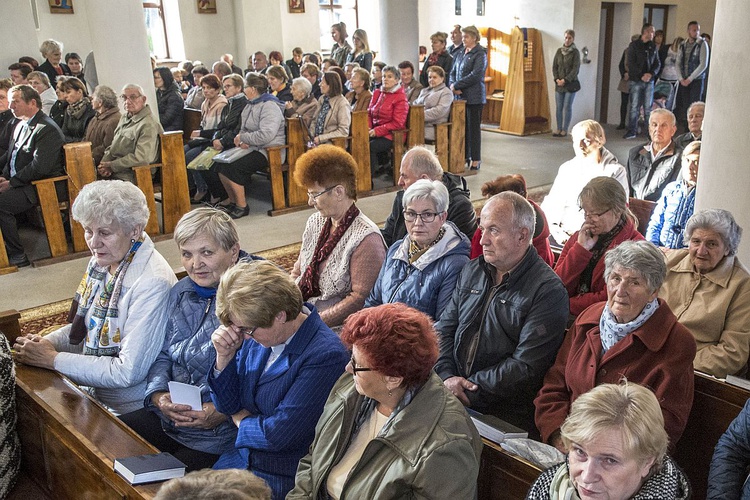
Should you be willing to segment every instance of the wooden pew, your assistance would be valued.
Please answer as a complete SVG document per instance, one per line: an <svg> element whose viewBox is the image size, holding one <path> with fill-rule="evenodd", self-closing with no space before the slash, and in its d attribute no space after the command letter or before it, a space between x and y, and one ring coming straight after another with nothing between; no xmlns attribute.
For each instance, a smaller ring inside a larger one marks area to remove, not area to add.
<svg viewBox="0 0 750 500"><path fill-rule="evenodd" d="M424 144L424 105L414 105L410 106L405 129L393 131L393 179L394 185L398 184L401 162L405 151L418 144Z"/></svg>
<svg viewBox="0 0 750 500"><path fill-rule="evenodd" d="M6 274L19 271L16 266L11 266L9 262L9 258L6 251L3 237L0 231L0 275Z"/></svg>
<svg viewBox="0 0 750 500"><path fill-rule="evenodd" d="M734 418L739 414L750 395L750 391L700 373L696 371L693 406L685 430L676 447L674 458L689 478L693 488L693 498L702 500L706 497L708 473L715 446Z"/></svg>
<svg viewBox="0 0 750 500"><path fill-rule="evenodd" d="M629 207L630 209L638 219L638 232L645 236L651 215L657 203L650 201L629 197Z"/></svg>
<svg viewBox="0 0 750 500"><path fill-rule="evenodd" d="M135 183L143 192L150 209L150 217L145 230L149 235L166 234L172 233L179 219L190 210L190 202L184 152L182 141L182 134L179 130L160 134L161 163L131 167L135 175ZM160 232L156 210L153 179L151 172L151 168L161 168L161 195L163 228Z"/></svg>
<svg viewBox="0 0 750 500"><path fill-rule="evenodd" d="M72 205L81 189L87 184L96 180L96 173L91 152L91 142L64 144L66 175L32 182L36 189L52 259L68 254L69 250L61 210L68 210L68 222L73 242L73 252L82 252L87 250L81 225L74 221L70 213ZM65 183L68 201L61 204L57 189L57 183Z"/></svg>
<svg viewBox="0 0 750 500"><path fill-rule="evenodd" d="M276 215L282 213L288 208L307 206L307 192L294 182L294 172L297 159L305 152L305 135L299 118L288 118L286 122L286 130L287 144L268 148L269 170L271 186L272 210L268 211L268 215ZM285 164L281 159L281 153L284 149L288 152Z"/></svg>
<svg viewBox="0 0 750 500"><path fill-rule="evenodd" d="M435 139L426 143L435 144L435 152L444 171L453 173L462 174L465 170L465 101L458 100L454 100L451 105L448 121L433 125L435 133ZM455 166L452 162L456 162Z"/></svg>
<svg viewBox="0 0 750 500"><path fill-rule="evenodd" d="M199 110L188 108L183 108L183 140L185 144L190 141L192 132L199 129L202 117L201 111Z"/></svg>
<svg viewBox="0 0 750 500"><path fill-rule="evenodd" d="M156 448L149 444L68 379L54 371L18 364L16 370L17 431L21 440L22 460L22 474L31 479L49 498L60 499L94 498L99 499L152 499L162 483L156 483L133 486L113 471L113 459L159 452Z"/></svg>
<svg viewBox="0 0 750 500"><path fill-rule="evenodd" d="M505 451L496 443L483 439L484 446L481 459L478 481L478 500L523 500L533 483L542 472L540 468L522 458Z"/></svg>
<svg viewBox="0 0 750 500"><path fill-rule="evenodd" d="M369 133L368 116L367 111L358 111L352 113L350 129L350 136L346 137L332 138L332 144L343 149L347 149L347 141L349 144L349 151L354 159L357 166L356 174L357 194L364 194L372 191L372 182L370 166Z"/></svg>

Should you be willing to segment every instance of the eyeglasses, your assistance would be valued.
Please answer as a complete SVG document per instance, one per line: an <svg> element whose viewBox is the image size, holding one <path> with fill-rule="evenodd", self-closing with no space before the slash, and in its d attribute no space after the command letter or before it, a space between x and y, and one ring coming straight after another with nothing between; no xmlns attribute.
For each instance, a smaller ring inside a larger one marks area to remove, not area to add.
<svg viewBox="0 0 750 500"><path fill-rule="evenodd" d="M234 325L235 328L241 336L248 336L252 338L253 338L254 334L258 327L251 327L253 328L245 327L241 327Z"/></svg>
<svg viewBox="0 0 750 500"><path fill-rule="evenodd" d="M371 368L363 367L357 367L357 364L353 354L350 360L353 374L355 375L359 372L366 371L372 371L372 369Z"/></svg>
<svg viewBox="0 0 750 500"><path fill-rule="evenodd" d="M324 194L329 192L336 188L339 185L334 185L320 192L315 193L313 192L307 192L309 199L314 200L315 200Z"/></svg>
<svg viewBox="0 0 750 500"><path fill-rule="evenodd" d="M142 97L144 96L139 95L131 95L129 96L124 94L120 96L120 99L124 101L129 101L133 102L136 101Z"/></svg>
<svg viewBox="0 0 750 500"><path fill-rule="evenodd" d="M437 215L441 214L443 212L430 212L416 213L418 212L404 210L403 212L405 221L410 222L415 222L418 216L422 221L424 223L430 223L434 221Z"/></svg>
<svg viewBox="0 0 750 500"><path fill-rule="evenodd" d="M583 212L585 220L586 219L594 219L594 220L599 218L611 210L612 209L609 209L599 213L593 213L585 212L582 207L579 211Z"/></svg>

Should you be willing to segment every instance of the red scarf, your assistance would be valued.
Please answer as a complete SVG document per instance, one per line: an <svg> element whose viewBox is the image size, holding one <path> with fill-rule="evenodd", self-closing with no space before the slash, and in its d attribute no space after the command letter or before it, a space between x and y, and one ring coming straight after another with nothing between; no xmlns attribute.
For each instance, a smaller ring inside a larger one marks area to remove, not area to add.
<svg viewBox="0 0 750 500"><path fill-rule="evenodd" d="M437 64L438 59L440 55L446 52L445 48L442 51L438 52L434 52L429 55L427 62L427 67L433 66Z"/></svg>
<svg viewBox="0 0 750 500"><path fill-rule="evenodd" d="M302 276L299 282L299 287L302 293L304 302L312 297L316 297L320 295L319 281L321 264L329 258L332 252L360 212L356 205L352 204L345 214L341 221L331 234L332 219L327 217L316 244L312 259Z"/></svg>

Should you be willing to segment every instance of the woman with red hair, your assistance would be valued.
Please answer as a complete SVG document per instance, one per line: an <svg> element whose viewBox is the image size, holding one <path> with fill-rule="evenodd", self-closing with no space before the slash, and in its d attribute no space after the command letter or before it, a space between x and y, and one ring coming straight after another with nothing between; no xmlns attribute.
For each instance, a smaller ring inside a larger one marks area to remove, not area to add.
<svg viewBox="0 0 750 500"><path fill-rule="evenodd" d="M431 370L439 353L432 321L427 315L398 302L359 311L348 318L341 335L343 343L353 352L345 373L332 389L316 430L316 436L309 454L300 461L294 487L286 499L340 498L475 498L482 441L462 405L444 386L441 379Z"/></svg>

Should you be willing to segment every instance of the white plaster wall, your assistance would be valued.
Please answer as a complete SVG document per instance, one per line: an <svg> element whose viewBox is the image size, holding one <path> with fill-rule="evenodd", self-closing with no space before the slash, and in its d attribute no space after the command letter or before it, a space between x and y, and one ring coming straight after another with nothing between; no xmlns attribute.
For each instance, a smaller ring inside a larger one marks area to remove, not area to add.
<svg viewBox="0 0 750 500"><path fill-rule="evenodd" d="M233 54L237 65L244 68L244 61L237 53L238 47L234 29L235 23L235 14L234 3L230 0L217 0L217 14L204 14L198 13L197 2L181 0L179 4L179 19L182 29L182 36L184 43L184 57L190 60L199 60L210 68L213 63L219 60L222 54L227 53ZM176 53L173 58L179 58Z"/></svg>
<svg viewBox="0 0 750 500"><path fill-rule="evenodd" d="M319 9L317 1L306 0L305 5L305 13L288 13L288 0L277 0L280 4L282 35L282 46L275 49L281 51L285 60L291 58L293 48L299 46L306 52L310 52L318 50L319 40L318 21L319 17Z"/></svg>

